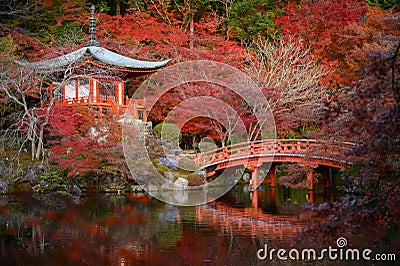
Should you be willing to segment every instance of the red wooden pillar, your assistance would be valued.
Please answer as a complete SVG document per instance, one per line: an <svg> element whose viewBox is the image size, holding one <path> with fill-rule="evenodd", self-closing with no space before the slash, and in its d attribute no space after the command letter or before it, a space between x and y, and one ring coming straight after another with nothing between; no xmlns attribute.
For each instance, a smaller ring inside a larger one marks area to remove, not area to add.
<svg viewBox="0 0 400 266"><path fill-rule="evenodd" d="M137 119L139 118L138 112L137 103L134 99L133 102L133 117Z"/></svg>
<svg viewBox="0 0 400 266"><path fill-rule="evenodd" d="M119 81L120 82L116 82L115 87L115 100L116 104L120 106L123 105L124 96L123 94L124 86L123 82Z"/></svg>
<svg viewBox="0 0 400 266"><path fill-rule="evenodd" d="M97 102L97 100L99 97L99 85L98 87L99 82L97 80L93 80L93 102Z"/></svg>
<svg viewBox="0 0 400 266"><path fill-rule="evenodd" d="M118 104L119 102L119 82L116 82L115 85L115 103Z"/></svg>
<svg viewBox="0 0 400 266"><path fill-rule="evenodd" d="M307 181L308 189L310 190L314 190L314 186L313 173L313 168L309 169L308 168L307 175Z"/></svg>
<svg viewBox="0 0 400 266"><path fill-rule="evenodd" d="M198 206L196 206L196 221L200 223L203 221L204 211L203 211L204 209L202 207Z"/></svg>
<svg viewBox="0 0 400 266"><path fill-rule="evenodd" d="M94 81L93 79L89 79L89 89L90 89L89 93L88 102L91 103L93 102L94 97L93 93L94 95Z"/></svg>
<svg viewBox="0 0 400 266"><path fill-rule="evenodd" d="M256 190L258 186L258 167L256 166L254 166L252 170L251 188L252 191Z"/></svg>
<svg viewBox="0 0 400 266"><path fill-rule="evenodd" d="M258 209L258 192L256 189L251 192L250 193L252 194L250 194L252 198L251 197L252 203L252 207L254 210Z"/></svg>
<svg viewBox="0 0 400 266"><path fill-rule="evenodd" d="M52 102L53 98L53 94L54 84L51 84L49 88L50 98L50 102Z"/></svg>
<svg viewBox="0 0 400 266"><path fill-rule="evenodd" d="M314 190L308 190L307 193L307 201L309 204L313 204L315 203L314 194L315 193Z"/></svg>
<svg viewBox="0 0 400 266"><path fill-rule="evenodd" d="M78 102L79 94L79 80L77 79L75 79L75 102Z"/></svg>
<svg viewBox="0 0 400 266"><path fill-rule="evenodd" d="M269 186L271 187L275 187L276 185L276 175L275 171L276 169L276 165L272 164L269 170L269 175L270 181Z"/></svg>
<svg viewBox="0 0 400 266"><path fill-rule="evenodd" d="M145 122L147 122L147 112L145 108L143 111L143 117L142 121Z"/></svg>
<svg viewBox="0 0 400 266"><path fill-rule="evenodd" d="M120 106L124 105L124 82L122 81L118 84L120 84L119 87L120 85L119 94L120 92L119 97L119 104Z"/></svg>

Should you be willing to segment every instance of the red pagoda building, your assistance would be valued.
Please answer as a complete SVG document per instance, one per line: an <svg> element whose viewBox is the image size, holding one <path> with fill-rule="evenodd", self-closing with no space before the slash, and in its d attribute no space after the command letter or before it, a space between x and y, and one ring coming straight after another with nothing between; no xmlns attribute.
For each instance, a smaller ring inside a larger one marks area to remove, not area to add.
<svg viewBox="0 0 400 266"><path fill-rule="evenodd" d="M59 104L67 106L80 105L85 105L96 110L100 116L109 113L118 115L125 111L128 105L130 100L125 92L125 82L131 79L153 73L157 71L168 64L170 60L156 62L142 61L127 57L101 47L100 43L96 41L96 33L94 13L95 9L94 5L91 6L90 29L90 40L84 47L72 52L53 59L37 62L23 63L24 66L29 67L40 73L50 73L58 76L60 80L67 80L62 83L54 83L50 85L50 98L55 104ZM135 100L132 105L134 110L130 110L135 119L139 119L145 122L147 120L146 99Z"/></svg>

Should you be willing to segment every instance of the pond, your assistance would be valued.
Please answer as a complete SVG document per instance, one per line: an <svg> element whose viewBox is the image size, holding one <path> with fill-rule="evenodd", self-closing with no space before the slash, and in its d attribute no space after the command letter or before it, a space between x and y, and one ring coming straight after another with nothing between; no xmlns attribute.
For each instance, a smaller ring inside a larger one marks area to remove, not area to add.
<svg viewBox="0 0 400 266"><path fill-rule="evenodd" d="M290 190L279 187L272 189L262 187L255 193L250 193L246 186L236 186L222 198L206 205L191 207L178 207L164 203L143 193L117 194L100 194L88 195L80 199L66 197L58 193L44 195L24 194L2 195L0 202L0 265L226 265L265 265L265 261L260 261L257 256L257 251L267 243L271 246L287 245L296 234L314 222L300 211L301 205L305 204L309 196L305 190Z"/></svg>

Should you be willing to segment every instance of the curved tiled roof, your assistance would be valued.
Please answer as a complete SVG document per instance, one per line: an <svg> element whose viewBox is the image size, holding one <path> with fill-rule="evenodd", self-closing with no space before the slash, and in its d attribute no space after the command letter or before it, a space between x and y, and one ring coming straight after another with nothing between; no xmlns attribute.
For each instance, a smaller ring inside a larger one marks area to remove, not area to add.
<svg viewBox="0 0 400 266"><path fill-rule="evenodd" d="M43 61L26 63L16 62L20 64L29 67L31 67L38 71L50 71L59 69L64 68L76 63L82 62L89 58L98 62L102 64L114 67L130 69L134 70L137 69L148 70L161 68L169 63L171 59L157 62L144 61L133 59L116 53L101 47L97 46L87 46L79 49L73 52L58 57L53 59Z"/></svg>

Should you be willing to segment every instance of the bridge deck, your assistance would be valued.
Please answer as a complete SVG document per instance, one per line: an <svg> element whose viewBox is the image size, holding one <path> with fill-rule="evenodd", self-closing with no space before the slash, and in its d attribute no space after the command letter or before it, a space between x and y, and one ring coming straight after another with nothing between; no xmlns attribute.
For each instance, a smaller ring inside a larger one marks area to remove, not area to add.
<svg viewBox="0 0 400 266"><path fill-rule="evenodd" d="M230 167L245 166L250 165L258 167L264 163L283 162L318 165L322 165L335 168L347 168L352 164L344 159L347 152L354 148L356 144L348 142L339 142L325 141L310 139L268 139L266 140L240 143L225 147L220 148L199 154L196 159L197 165L203 169L213 169L213 171L224 169Z"/></svg>

